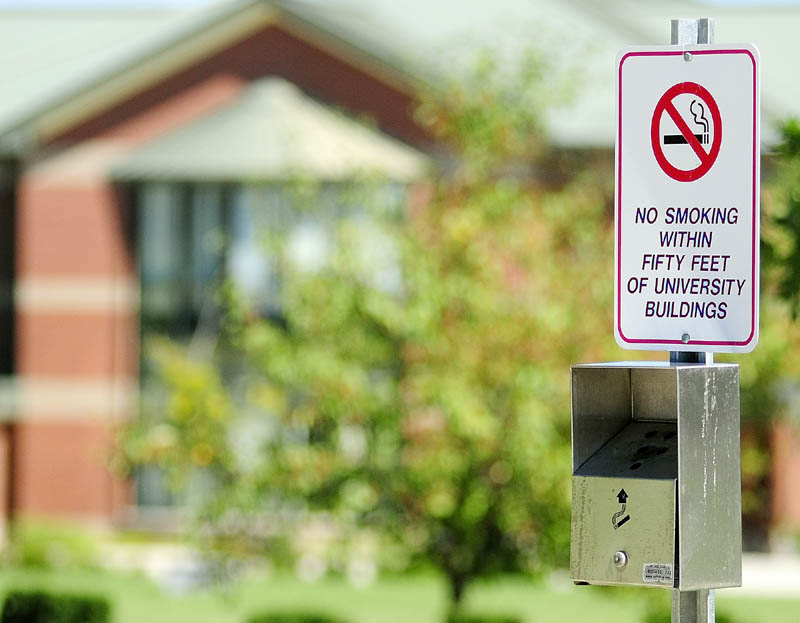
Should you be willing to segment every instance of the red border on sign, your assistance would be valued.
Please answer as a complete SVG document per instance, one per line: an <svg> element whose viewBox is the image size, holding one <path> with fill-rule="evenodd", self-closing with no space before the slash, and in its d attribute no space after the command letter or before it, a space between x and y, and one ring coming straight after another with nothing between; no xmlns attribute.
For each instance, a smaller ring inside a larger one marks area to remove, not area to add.
<svg viewBox="0 0 800 623"><path fill-rule="evenodd" d="M745 347L754 339L756 316L756 247L757 199L756 176L758 143L756 139L757 127L757 83L756 62L752 53L746 49L726 49L704 50L692 49L692 55L739 54L746 54L752 62L753 107L752 140L753 147L752 156L752 230L751 234L752 252L751 281L753 285L751 303L751 327L749 336L742 341L691 340L684 342L679 339L638 339L626 337L622 331L621 278L621 262L619 256L621 241L622 158L618 156L617 168L618 200L616 208L618 224L617 233L617 333L624 342L631 344L643 344L729 346ZM618 117L617 121L618 129L617 140L619 149L622 143L622 70L625 61L630 57L645 56L672 56L683 55L683 50L671 50L667 51L655 51L629 52L620 59L618 73Z"/></svg>
<svg viewBox="0 0 800 623"><path fill-rule="evenodd" d="M651 144L654 155L659 165L666 174L673 179L680 182L690 182L699 179L707 173L715 162L720 150L722 138L722 128L721 117L718 106L712 95L702 86L693 82L681 82L668 89L659 100L654 111L651 124ZM709 108L714 124L714 137L710 150L706 153L676 109L673 103L674 98L685 93L691 93L701 98ZM660 123L662 116L665 112L672 118L681 133L700 160L700 165L690 170L679 169L670 163L664 154L660 138Z"/></svg>

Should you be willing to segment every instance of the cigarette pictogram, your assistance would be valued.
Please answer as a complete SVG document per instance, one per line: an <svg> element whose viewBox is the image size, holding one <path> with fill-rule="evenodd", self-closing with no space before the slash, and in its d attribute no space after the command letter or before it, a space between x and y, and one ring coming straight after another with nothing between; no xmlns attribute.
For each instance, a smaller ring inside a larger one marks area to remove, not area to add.
<svg viewBox="0 0 800 623"><path fill-rule="evenodd" d="M671 178L680 182L690 182L700 179L710 170L716 160L720 150L722 139L722 121L718 106L711 94L701 85L691 82L674 84L661 97L656 105L651 121L651 144L655 158L662 170ZM689 146L699 161L699 165L689 169L681 168L686 165L677 157L682 150L669 149L665 152L663 144L684 144ZM676 98L685 94L693 96L688 110L682 114L676 107ZM664 134L661 125L662 118L671 119L680 134Z"/></svg>
<svg viewBox="0 0 800 623"><path fill-rule="evenodd" d="M688 144L688 140L681 134L670 134L664 136L663 141L663 145ZM709 139L708 134L697 133L693 136L702 144L707 144Z"/></svg>
<svg viewBox="0 0 800 623"><path fill-rule="evenodd" d="M706 144L710 141L709 128L709 122L705 115L705 109L700 101L695 99L690 103L690 111L694 118L695 123L703 127L703 132L693 134L700 144ZM684 135L680 134L668 134L663 137L663 145L688 144L688 140Z"/></svg>

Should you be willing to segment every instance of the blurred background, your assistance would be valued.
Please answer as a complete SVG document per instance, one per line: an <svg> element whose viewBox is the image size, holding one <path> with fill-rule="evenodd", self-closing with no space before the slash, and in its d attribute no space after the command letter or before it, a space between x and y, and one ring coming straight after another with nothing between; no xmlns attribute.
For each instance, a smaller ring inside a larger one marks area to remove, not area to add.
<svg viewBox="0 0 800 623"><path fill-rule="evenodd" d="M800 54L800 3L547 0L307 0L4 2L0 2L0 508L2 621L50 621L68 611L71 621L369 622L444 621L667 621L667 592L574 588L569 580L569 366L574 363L635 358L666 359L666 353L621 352L612 332L614 58L623 46L668 44L671 18L713 17L717 43L753 43L760 49L762 85L762 312L760 345L751 355L719 358L741 364L744 587L720 593L720 621L796 621L800 613L800 340L800 89L795 66Z"/></svg>

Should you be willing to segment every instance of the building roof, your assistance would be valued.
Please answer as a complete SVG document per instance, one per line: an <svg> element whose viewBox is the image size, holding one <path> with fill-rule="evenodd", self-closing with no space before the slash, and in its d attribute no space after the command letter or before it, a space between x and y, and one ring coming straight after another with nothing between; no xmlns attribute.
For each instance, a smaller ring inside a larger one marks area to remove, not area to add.
<svg viewBox="0 0 800 623"><path fill-rule="evenodd" d="M18 84L15 95L7 101L0 97L0 152L24 153L29 147L49 138L140 91L162 77L196 62L269 24L279 23L285 28L303 35L336 56L344 58L382 80L410 90L409 83L413 79L387 46L377 50L377 40L361 46L355 33L338 33L328 29L325 10L312 11L299 1L281 0L222 0L206 7L169 11L136 9L58 10L31 9L0 12L0 79L5 84ZM17 68L12 67L15 58L20 59Z"/></svg>
<svg viewBox="0 0 800 623"><path fill-rule="evenodd" d="M315 180L336 181L374 174L397 181L406 181L421 177L427 159L420 153L404 144L317 102L305 95L296 87L281 79L268 78L254 82L234 101L223 108L161 137L129 154L112 169L113 178L123 181L127 180L270 181L308 177Z"/></svg>
<svg viewBox="0 0 800 623"><path fill-rule="evenodd" d="M789 115L800 116L800 81L796 80L795 60L800 57L800 5L772 5L754 2L750 5L714 6L691 0L497 0L491 2L456 0L405 0L399 3L388 0L336 0L356 12L370 16L376 23L391 26L399 45L416 52L413 67L426 62L430 73L449 71L454 59L471 59L470 51L482 47L493 50L502 57L514 59L525 48L537 48L575 73L573 105L555 107L546 115L551 136L558 144L580 147L608 147L614 144L615 60L620 48L631 45L665 45L670 43L670 19L712 17L716 24L716 42L721 43L752 43L759 49L761 60L762 94L762 142L771 146L777 139L775 124Z"/></svg>
<svg viewBox="0 0 800 623"><path fill-rule="evenodd" d="M11 86L0 100L0 140L7 149L21 150L41 129L33 123L48 117L53 128L71 121L115 97L123 97L149 75L140 68L172 63L191 58L186 43L199 40L213 30L217 42L258 15L305 30L333 51L361 64L380 76L413 90L413 80L450 73L455 63L466 63L477 47L490 49L509 62L532 44L575 71L575 98L572 106L554 108L547 117L551 137L561 145L607 147L613 144L614 58L623 46L668 43L670 17L709 16L716 19L717 42L753 42L761 51L764 126L761 137L768 145L776 140L773 123L789 115L800 115L800 81L794 80L794 59L800 57L800 8L791 6L710 6L691 1L637 0L610 0L601 4L588 0L496 0L489 2L458 0L305 0L230 0L191 10L115 9L74 11L0 10L0 83ZM122 79L138 70L138 78L124 83ZM73 103L68 115L53 114Z"/></svg>
<svg viewBox="0 0 800 623"><path fill-rule="evenodd" d="M11 129L35 111L58 100L61 96L70 94L79 86L108 71L112 71L144 41L153 40L170 31L187 17L187 11L159 9L99 10L78 10L9 9L0 11L0 80L3 87L3 96L0 100L0 131Z"/></svg>

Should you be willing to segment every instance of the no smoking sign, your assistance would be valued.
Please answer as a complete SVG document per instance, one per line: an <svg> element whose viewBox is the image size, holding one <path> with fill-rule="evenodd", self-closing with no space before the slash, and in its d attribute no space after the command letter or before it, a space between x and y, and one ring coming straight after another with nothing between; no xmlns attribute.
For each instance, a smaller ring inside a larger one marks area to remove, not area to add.
<svg viewBox="0 0 800 623"><path fill-rule="evenodd" d="M750 45L706 46L627 48L618 58L617 85L615 299L615 337L622 347L632 349L734 352L752 351L758 340L759 274L759 87L757 51Z"/></svg>
<svg viewBox="0 0 800 623"><path fill-rule="evenodd" d="M683 82L675 85L668 89L659 100L654 111L651 126L651 141L654 155L660 167L668 176L677 181L688 182L698 179L710 170L720 152L722 133L722 124L718 106L709 92L699 84L692 82ZM673 162L697 161L697 164L681 165ZM676 148L678 145L688 145L691 149ZM676 128L670 133L668 128L671 124Z"/></svg>

